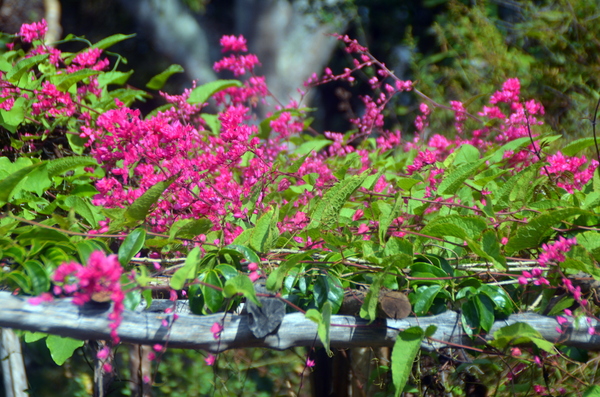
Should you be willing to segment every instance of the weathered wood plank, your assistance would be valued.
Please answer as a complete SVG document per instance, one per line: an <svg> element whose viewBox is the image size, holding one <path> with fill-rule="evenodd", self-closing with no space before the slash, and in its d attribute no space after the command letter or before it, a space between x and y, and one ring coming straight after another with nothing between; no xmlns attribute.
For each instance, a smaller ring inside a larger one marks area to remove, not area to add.
<svg viewBox="0 0 600 397"><path fill-rule="evenodd" d="M178 304L178 319L173 322L173 315L152 311L156 308L163 309L173 302L155 301L150 310L126 311L118 331L122 341L139 344L168 343L169 347L203 349L214 353L234 348L263 347L282 350L295 346L320 345L317 335L317 324L307 319L300 313L287 314L277 332L260 339L254 337L248 326L248 316L227 314L224 320L224 329L219 339L215 340L210 328L214 323L223 319L224 314L199 316L183 312L184 304ZM88 305L81 307L73 305L70 299L58 299L50 302L32 306L25 297L14 296L7 292L0 292L0 327L37 331L80 339L110 339L109 321L107 317L110 310L108 305ZM442 315L398 320L383 320L369 324L364 320L351 316L332 316L331 346L336 348L393 346L398 331L412 326L420 326L425 329L430 325L438 326L431 340L423 341L422 348L429 350L445 347L449 344L468 344L469 340L463 334L457 313L449 311ZM512 315L508 320L497 321L490 334L501 327L516 322L525 322L537 329L545 339L590 350L600 350L600 336L588 334L588 325L593 326L600 335L600 325L595 319L589 325L584 318L577 329L571 326L561 335L556 330L556 319L531 313Z"/></svg>

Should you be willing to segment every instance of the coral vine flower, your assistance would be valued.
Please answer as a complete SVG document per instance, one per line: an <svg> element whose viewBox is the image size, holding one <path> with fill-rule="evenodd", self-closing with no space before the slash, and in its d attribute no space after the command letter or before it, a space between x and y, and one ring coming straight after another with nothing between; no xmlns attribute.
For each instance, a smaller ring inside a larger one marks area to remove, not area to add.
<svg viewBox="0 0 600 397"><path fill-rule="evenodd" d="M232 51L237 52L247 52L248 50L246 44L246 39L241 35L238 37L231 35L230 36L224 35L220 40L220 44L222 47L222 52Z"/></svg>
<svg viewBox="0 0 600 397"><path fill-rule="evenodd" d="M111 322L109 326L111 330L111 336L114 343L119 343L119 338L116 331L121 322L125 295L121 288L120 280L123 270L115 255L106 256L102 251L94 251L89 258L87 267L74 262L64 263L57 268L52 278L54 282L63 285L55 287L55 292L73 293L73 304L82 305L92 300L99 301L113 300L113 310L108 317Z"/></svg>
<svg viewBox="0 0 600 397"><path fill-rule="evenodd" d="M44 18L40 21L29 24L23 24L20 29L18 36L20 36L22 41L26 43L30 43L38 39L42 39L48 31L48 27Z"/></svg>

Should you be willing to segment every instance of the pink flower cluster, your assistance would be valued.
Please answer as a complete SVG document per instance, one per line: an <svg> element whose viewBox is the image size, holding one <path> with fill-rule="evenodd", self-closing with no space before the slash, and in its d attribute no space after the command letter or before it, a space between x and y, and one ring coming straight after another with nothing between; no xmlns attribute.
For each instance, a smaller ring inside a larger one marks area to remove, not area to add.
<svg viewBox="0 0 600 397"><path fill-rule="evenodd" d="M205 104L190 105L187 101L192 91L188 90L181 95L161 94L175 107L144 119L138 110L131 109L117 102L117 107L87 121L80 135L87 139L92 154L106 171L106 176L95 183L99 193L92 202L107 207L126 207L157 183L170 178L175 179L147 218L154 231L165 232L176 220L192 218L209 218L218 230L223 230L225 244L230 242L243 230L230 221L230 217L241 218L247 215L248 208L243 203L259 185L261 190L254 202L257 211L264 207L262 201L269 189L277 189L269 184L277 178L277 171L272 169L272 163L286 147L286 139L304 129L303 123L290 112L282 111L269 123L272 129L268 142L262 141L256 137L258 130L249 109L268 93L262 77L252 76L240 87L232 87L214 95L219 109L217 116L220 123L220 131L207 131L208 127L199 115ZM231 56L226 62L217 62L215 70L227 69L244 74L248 69L245 57ZM228 36L221 39L226 50L245 51L245 38ZM241 164L245 156L247 164ZM298 106L291 103L290 109ZM299 176L305 173L301 170Z"/></svg>
<svg viewBox="0 0 600 397"><path fill-rule="evenodd" d="M546 244L542 244L542 252L538 258L538 262L540 266L545 267L549 264L553 262L559 263L565 261L565 253L569 252L572 246L576 244L576 238L571 238L567 239L562 236L559 236L558 240L552 243Z"/></svg>
<svg viewBox="0 0 600 397"><path fill-rule="evenodd" d="M102 301L109 300L113 301L113 309L109 316L111 332L111 337L114 343L119 343L117 329L120 325L124 308L124 293L121 287L120 280L123 269L115 255L106 256L102 251L95 251L90 255L87 266L74 262L64 263L57 268L52 278L56 284L53 291L56 295L63 293L73 296L73 304L81 305L92 300Z"/></svg>
<svg viewBox="0 0 600 397"><path fill-rule="evenodd" d="M564 156L560 151L553 155L547 157L547 161L549 165L541 169L542 174L550 176L553 181L555 181L557 186L564 188L567 192L572 194L576 190L581 190L585 184L589 182L593 176L594 172L599 164L597 160L593 160L588 164L587 156L575 157Z"/></svg>
<svg viewBox="0 0 600 397"><path fill-rule="evenodd" d="M46 118L63 116L68 117L73 115L77 109L75 104L72 99L71 94L59 91L56 86L48 81L45 81L42 85L42 89L38 91L36 97L37 101L31 105L33 109L32 114L37 115L43 114Z"/></svg>
<svg viewBox="0 0 600 397"><path fill-rule="evenodd" d="M48 29L45 19L40 20L42 21L22 25L18 34L22 41L26 43L32 43L34 40L43 39Z"/></svg>

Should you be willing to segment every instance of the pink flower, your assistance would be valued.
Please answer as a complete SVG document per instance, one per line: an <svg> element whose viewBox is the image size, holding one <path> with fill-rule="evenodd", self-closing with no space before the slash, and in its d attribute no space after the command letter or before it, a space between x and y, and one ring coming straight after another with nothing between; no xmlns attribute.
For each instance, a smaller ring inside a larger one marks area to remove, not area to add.
<svg viewBox="0 0 600 397"><path fill-rule="evenodd" d="M151 361L155 360L156 358L156 353L154 352L149 352L147 356L148 360Z"/></svg>
<svg viewBox="0 0 600 397"><path fill-rule="evenodd" d="M211 326L210 332L213 333L214 339L219 339L220 335L223 330L223 326L220 323L216 322Z"/></svg>
<svg viewBox="0 0 600 397"><path fill-rule="evenodd" d="M564 324L568 322L568 321L565 317L559 316L558 315L556 319L558 323L558 324L562 326Z"/></svg>
<svg viewBox="0 0 600 397"><path fill-rule="evenodd" d="M99 350L97 354L97 358L100 360L104 360L109 356L110 350L108 346L104 346L101 350Z"/></svg>
<svg viewBox="0 0 600 397"><path fill-rule="evenodd" d="M252 282L254 282L260 278L260 276L258 272L254 271L249 274L249 277Z"/></svg>
<svg viewBox="0 0 600 397"><path fill-rule="evenodd" d="M147 375L144 375L143 377L143 381L145 384L149 384L151 382L151 378Z"/></svg>
<svg viewBox="0 0 600 397"><path fill-rule="evenodd" d="M511 350L511 354L513 357L517 357L521 356L522 352L521 352L520 348L516 347L513 347Z"/></svg>
<svg viewBox="0 0 600 397"><path fill-rule="evenodd" d="M258 264L253 262L248 264L248 270L253 271L259 270L258 269Z"/></svg>
<svg viewBox="0 0 600 397"><path fill-rule="evenodd" d="M224 35L220 40L220 44L222 47L222 52L232 51L237 52L247 52L248 50L246 44L246 39L241 35L238 37L231 35L230 36Z"/></svg>
<svg viewBox="0 0 600 397"><path fill-rule="evenodd" d="M18 36L20 36L22 41L26 43L30 43L37 39L42 39L47 32L48 28L45 18L40 21L29 24L23 24L20 29Z"/></svg>
<svg viewBox="0 0 600 397"><path fill-rule="evenodd" d="M113 368L111 364L107 363L106 362L103 366L103 368L104 372L109 373L111 373L113 370Z"/></svg>
<svg viewBox="0 0 600 397"><path fill-rule="evenodd" d="M43 302L51 302L53 299L53 295L47 292L36 297L30 298L28 299L28 303L32 305L38 305L42 303Z"/></svg>
<svg viewBox="0 0 600 397"><path fill-rule="evenodd" d="M163 345L159 344L155 344L154 346L153 344L153 349L157 352L159 352L163 350Z"/></svg>
<svg viewBox="0 0 600 397"><path fill-rule="evenodd" d="M315 365L315 361L309 358L307 358L306 361L306 366L310 368L314 367Z"/></svg>
<svg viewBox="0 0 600 397"><path fill-rule="evenodd" d="M364 216L364 211L360 209L358 209L353 215L352 220L355 221L359 220L360 219Z"/></svg>
<svg viewBox="0 0 600 397"><path fill-rule="evenodd" d="M370 232L368 231L370 230L368 225L363 223L359 225L357 232L357 234L362 234Z"/></svg>
<svg viewBox="0 0 600 397"><path fill-rule="evenodd" d="M214 355L210 354L204 359L204 360L208 366L213 366L216 360L216 357Z"/></svg>
<svg viewBox="0 0 600 397"><path fill-rule="evenodd" d="M74 292L73 303L77 305L82 305L91 300L105 301L107 299L112 300L113 304L113 310L109 315L111 334L114 343L118 343L119 339L116 331L121 322L122 314L124 310L124 303L125 295L121 289L120 280L123 270L115 255L106 256L102 251L93 251L89 258L87 266L83 266L74 262L64 263L57 268L52 278L54 282L63 284L62 288L66 293Z"/></svg>

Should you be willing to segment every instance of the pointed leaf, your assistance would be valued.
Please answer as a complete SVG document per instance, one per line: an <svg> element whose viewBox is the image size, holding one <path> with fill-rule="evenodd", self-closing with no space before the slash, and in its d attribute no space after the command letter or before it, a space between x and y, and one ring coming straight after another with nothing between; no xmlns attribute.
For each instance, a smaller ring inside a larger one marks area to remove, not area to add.
<svg viewBox="0 0 600 397"><path fill-rule="evenodd" d="M262 306L261 305L257 298L253 283L247 275L243 274L239 274L238 276L228 279L225 284L223 291L225 297L231 297L239 293L243 294L245 298L250 300L258 306Z"/></svg>
<svg viewBox="0 0 600 397"><path fill-rule="evenodd" d="M51 160L47 162L47 166L48 174L51 177L62 174L68 171L73 170L79 167L98 166L98 162L92 157L84 156L70 156L68 157L64 157Z"/></svg>
<svg viewBox="0 0 600 397"><path fill-rule="evenodd" d="M127 39L132 38L136 36L136 34L125 35L123 34L116 34L111 36L110 36L103 39L91 46L90 48L94 48L105 49L111 47L111 46Z"/></svg>
<svg viewBox="0 0 600 397"><path fill-rule="evenodd" d="M446 176L444 178L440 184L438 188L438 192L442 194L455 194L458 190L468 178L472 176L477 170L487 159L481 159L477 161L472 163L467 163L460 166Z"/></svg>
<svg viewBox="0 0 600 397"><path fill-rule="evenodd" d="M143 228L139 228L132 231L125 239L119 248L118 255L118 259L120 264L124 266L128 265L130 261L142 248L144 244L146 237L146 232Z"/></svg>
<svg viewBox="0 0 600 397"><path fill-rule="evenodd" d="M176 64L172 64L165 70L159 74L152 77L146 85L147 88L156 90L160 90L164 85L169 77L174 74L179 73L183 73L184 71L183 66Z"/></svg>
<svg viewBox="0 0 600 397"><path fill-rule="evenodd" d="M552 232L552 227L575 216L587 214L595 218L596 214L573 207L572 208L558 209L538 216L532 219L526 224L519 227L514 235L509 240L505 247L508 254L526 249L539 247L544 240Z"/></svg>
<svg viewBox="0 0 600 397"><path fill-rule="evenodd" d="M52 358L57 365L63 365L67 359L71 357L76 349L84 345L84 341L65 337L61 337L56 335L49 335L46 340L46 344L50 352Z"/></svg>
<svg viewBox="0 0 600 397"><path fill-rule="evenodd" d="M49 56L49 54L40 54L42 55L37 55L27 58L22 59L16 63L16 65L6 74L5 78L10 82L15 83L19 81L22 75L32 69L36 65L46 60Z"/></svg>
<svg viewBox="0 0 600 397"><path fill-rule="evenodd" d="M41 166L45 162L40 162L35 164L22 168L6 177L0 181L0 204L8 202L15 187L26 177L37 168Z"/></svg>
<svg viewBox="0 0 600 397"><path fill-rule="evenodd" d="M395 396L400 396L410 376L415 358L420 349L421 342L424 336L423 330L419 327L411 327L399 333L396 338L392 352L391 358L392 378L395 389Z"/></svg>
<svg viewBox="0 0 600 397"><path fill-rule="evenodd" d="M321 200L319 200L317 206L311 214L311 221L307 229L319 227L331 227L337 223L340 210L346 203L352 194L360 187L363 182L370 174L370 169L361 174L348 177L335 185L324 194Z"/></svg>
<svg viewBox="0 0 600 397"><path fill-rule="evenodd" d="M184 287L187 280L195 278L198 270L198 266L200 262L200 258L202 253L200 247L195 247L189 253L186 259L184 266L176 271L171 278L170 283L171 288L176 290L180 290Z"/></svg>
<svg viewBox="0 0 600 397"><path fill-rule="evenodd" d="M88 69L83 69L71 73L67 73L56 76L52 79L58 90L63 92L67 92L70 87L78 82L83 80L91 76L97 75L102 72L94 70Z"/></svg>
<svg viewBox="0 0 600 397"><path fill-rule="evenodd" d="M207 102L208 99L216 93L225 89L232 87L240 87L244 84L237 80L217 80L204 84L197 88L193 89L187 102L191 104L201 104Z"/></svg>
<svg viewBox="0 0 600 397"><path fill-rule="evenodd" d="M149 212L151 207L157 202L163 193L172 183L178 176L171 176L169 179L159 182L150 188L141 196L134 201L130 207L126 209L125 215L126 219L137 221L144 221Z"/></svg>

